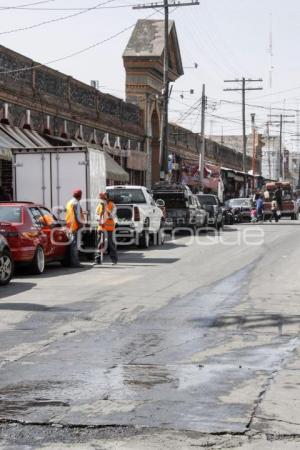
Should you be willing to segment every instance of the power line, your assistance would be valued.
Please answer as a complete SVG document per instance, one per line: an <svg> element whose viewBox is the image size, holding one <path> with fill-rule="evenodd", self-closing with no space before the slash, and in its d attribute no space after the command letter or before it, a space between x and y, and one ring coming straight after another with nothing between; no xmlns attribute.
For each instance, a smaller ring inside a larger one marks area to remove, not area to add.
<svg viewBox="0 0 300 450"><path fill-rule="evenodd" d="M89 46L77 51L59 58L52 60L42 64L34 64L33 66L10 70L0 71L0 74L7 75L7 74L23 72L30 71L36 68L45 66L66 60L84 53L105 43L119 36L129 30L135 27L136 22L112 35L107 38L103 39L103 40L90 45ZM144 18L145 20L151 17L156 13L152 13Z"/></svg>
<svg viewBox="0 0 300 450"><path fill-rule="evenodd" d="M195 25L195 30L199 35L200 39L199 41L203 42L205 38L212 49L212 53L216 54L216 51L219 55L218 60L230 74L238 74L242 71L236 67L233 63L234 59L226 57L225 53L220 49L219 44L214 38L212 34L214 28L211 24L210 20L203 20L201 24L196 23L196 19L194 15L190 13L190 19ZM206 27L207 22L211 26Z"/></svg>
<svg viewBox="0 0 300 450"><path fill-rule="evenodd" d="M233 51L234 46L226 41L226 36L223 31L223 27L221 27L219 23L216 22L214 13L216 12L216 8L209 4L203 1L204 10L208 16L208 20L206 22L210 24L210 31L215 33L217 41L221 42L226 52L227 49L231 63L234 63L234 67L238 68L237 73L249 73L249 70L245 70L245 67L242 71L241 68L236 65L237 58ZM220 30L222 30L221 37L216 33ZM220 18L222 23L223 20L219 13L216 15Z"/></svg>
<svg viewBox="0 0 300 450"><path fill-rule="evenodd" d="M6 6L0 7L0 10L6 10L37 11L83 11L87 9L85 8L79 8L71 7L67 8L65 7L51 7L53 8L47 7L30 7L30 5L34 5L44 3L53 2L56 0L43 0L45 1L41 1L34 3L26 5L12 6ZM109 6L105 7L100 6L94 9L110 9L127 8L131 8L135 6L138 6L138 3L132 3L134 4Z"/></svg>
<svg viewBox="0 0 300 450"><path fill-rule="evenodd" d="M230 68L223 62L218 57L214 58L213 56L216 51L212 44L210 44L212 50L208 49L208 45L205 41L206 35L201 33L201 29L198 22L195 19L194 15L189 15L188 21L185 25L185 31L189 33L190 40L193 41L195 47L198 52L204 56L205 54L205 59L212 64L214 68L211 72L214 77L219 82L221 77L219 74L225 71L232 75L232 69Z"/></svg>
<svg viewBox="0 0 300 450"><path fill-rule="evenodd" d="M246 106L256 108L267 110L273 110L284 111L293 112L297 112L300 110L296 109L288 108L283 108L269 107L261 105L257 105L249 104L245 103ZM242 103L240 102L224 100L223 101L221 98L220 103L225 103L241 105Z"/></svg>
<svg viewBox="0 0 300 450"><path fill-rule="evenodd" d="M42 0L44 1L40 1L32 3L20 5L14 7L10 6L0 6L0 10L4 10L19 9L24 9L27 7L33 6L36 5L50 3L56 1L54 0ZM33 10L36 8L29 8Z"/></svg>
<svg viewBox="0 0 300 450"><path fill-rule="evenodd" d="M96 9L103 5L113 2L117 0L107 0L104 2L98 3L98 4L92 7L87 8L81 11L68 15L44 21L28 26L9 30L0 32L0 35L4 35L11 34L16 32L25 31L37 28L48 24L57 22L73 18L83 14L87 13Z"/></svg>

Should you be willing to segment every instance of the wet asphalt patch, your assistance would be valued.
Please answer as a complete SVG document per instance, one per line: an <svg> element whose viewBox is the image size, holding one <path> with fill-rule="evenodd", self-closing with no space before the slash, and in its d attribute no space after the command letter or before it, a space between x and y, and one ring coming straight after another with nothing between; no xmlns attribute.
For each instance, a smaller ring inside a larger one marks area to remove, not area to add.
<svg viewBox="0 0 300 450"><path fill-rule="evenodd" d="M52 343L40 352L35 353L3 367L0 376L0 420L15 420L31 424L59 424L67 426L97 426L152 427L214 433L230 432L243 433L248 430L254 406L265 387L265 383L280 365L284 357L294 350L296 343L287 336L281 336L269 345L254 345L255 330L245 332L245 345L240 349L231 349L220 355L202 356L201 353L217 346L226 345L236 331L224 325L224 318L229 317L233 307L241 303L245 297L249 277L257 261L212 286L194 290L187 295L173 299L167 306L140 314L133 322L117 321L101 332L76 334L70 334L64 339ZM247 398L229 397L233 392L251 382L253 391ZM49 324L44 313L37 313L30 320ZM237 317L240 326L239 333L243 333L243 326L246 320ZM55 320L55 311L51 320Z"/></svg>

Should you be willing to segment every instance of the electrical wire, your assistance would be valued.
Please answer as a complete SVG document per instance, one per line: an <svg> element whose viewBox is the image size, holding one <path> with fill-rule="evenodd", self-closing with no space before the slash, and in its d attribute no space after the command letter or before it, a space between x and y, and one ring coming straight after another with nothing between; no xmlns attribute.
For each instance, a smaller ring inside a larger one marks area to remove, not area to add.
<svg viewBox="0 0 300 450"><path fill-rule="evenodd" d="M0 7L0 10L6 10L37 11L83 11L87 8L66 8L58 7L54 8L44 7L30 7L30 5L33 5L43 3L53 2L56 0L45 0L43 1L42 1L26 5L12 6L6 6ZM104 7L100 6L94 9L110 9L127 8L131 8L139 5L138 3L134 3L132 4L124 5L106 6L108 7L102 6ZM148 4L151 5L151 3Z"/></svg>
<svg viewBox="0 0 300 450"><path fill-rule="evenodd" d="M194 26L192 19L186 17L184 11L180 17L180 21L182 21L183 27L188 35L190 42L190 47L193 46L196 50L196 52L202 55L202 60L205 61L205 69L210 71L211 74L215 79L219 84L221 78L220 73L222 73L224 69L221 65L218 60L214 59L212 55L202 43L202 39L196 38L197 30L198 25Z"/></svg>
<svg viewBox="0 0 300 450"><path fill-rule="evenodd" d="M300 111L299 109L285 108L268 107L268 106L259 105L247 104L248 103L244 104L249 107L262 109L267 110L276 110L290 112L298 112ZM235 104L242 105L242 102L223 100L221 98L220 102L223 103Z"/></svg>
<svg viewBox="0 0 300 450"><path fill-rule="evenodd" d="M221 38L217 38L220 36L218 36L216 31L221 29L220 25L216 22L214 12L215 12L215 8L211 8L211 11L209 8L206 2L203 2L203 8L208 17L206 22L210 25L209 29L211 33L215 32L216 40L217 41L221 43L227 52L231 57L230 62L230 64L234 64L234 67L239 70L237 70L237 73L249 73L249 70L245 70L245 68L239 69L241 68L236 65L237 58L235 54L233 53L232 46L226 40L226 36L223 32ZM224 22L222 20L222 26ZM221 17L219 13L218 15L220 17ZM210 3L209 6L211 6Z"/></svg>
<svg viewBox="0 0 300 450"><path fill-rule="evenodd" d="M110 36L98 42L92 44L80 50L76 51L72 53L56 59L49 61L45 63L35 64L33 66L10 70L0 71L0 75L5 75L13 73L18 73L23 72L30 71L36 68L44 66L49 65L66 60L84 53L105 43L112 40L117 37L136 26L136 22L135 22ZM153 13L143 18L144 20L150 18L157 13Z"/></svg>
<svg viewBox="0 0 300 450"><path fill-rule="evenodd" d="M54 0L42 0L44 1L40 1L32 3L20 5L14 7L10 6L0 6L0 10L4 10L19 9L25 9L26 7L30 7L36 5L50 3L56 1ZM36 8L29 8L33 10Z"/></svg>
<svg viewBox="0 0 300 450"><path fill-rule="evenodd" d="M205 37L208 41L214 53L218 53L219 54L219 58L223 60L224 65L230 73L239 74L241 73L241 70L237 68L233 63L232 65L232 60L227 59L224 53L220 50L219 46L214 39L212 35L211 30L213 30L213 27L211 26L208 29L205 25L206 21L207 22L211 25L210 21L211 20L204 21L206 20L203 20L200 27L197 27L197 30L201 31L201 35ZM191 20L194 20L194 16L193 19Z"/></svg>
<svg viewBox="0 0 300 450"><path fill-rule="evenodd" d="M202 46L201 52L205 51L207 56L209 57L218 68L219 72L221 69L221 74L225 70L228 74L232 75L233 73L236 74L236 71L220 58L214 59L212 57L218 50L217 46L213 43L211 39L206 33L202 32L202 28L204 28L203 23L201 24L197 23L195 15L189 10L183 12L186 16L188 20L188 25L186 29L191 31L191 35L193 35L193 39L197 47L201 48L203 42L204 48ZM212 50L210 52L208 47Z"/></svg>
<svg viewBox="0 0 300 450"><path fill-rule="evenodd" d="M37 28L48 24L57 22L73 18L83 14L87 13L96 9L100 6L117 1L115 0L107 0L104 2L98 3L98 4L92 7L87 8L81 11L75 13L60 17L44 21L29 26L17 28L0 32L0 35L6 35L22 31L25 31Z"/></svg>

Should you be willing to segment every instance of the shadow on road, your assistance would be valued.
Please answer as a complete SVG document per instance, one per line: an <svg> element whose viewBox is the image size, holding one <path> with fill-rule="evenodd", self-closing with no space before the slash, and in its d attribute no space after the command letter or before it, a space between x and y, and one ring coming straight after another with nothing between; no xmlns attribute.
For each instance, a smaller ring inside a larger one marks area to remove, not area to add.
<svg viewBox="0 0 300 450"><path fill-rule="evenodd" d="M300 324L300 315L292 315L270 314L253 314L251 315L225 315L217 318L207 317L196 318L190 321L195 322L201 326L213 328L223 328L235 326L251 329L273 327L282 327L285 325Z"/></svg>
<svg viewBox="0 0 300 450"><path fill-rule="evenodd" d="M233 226L224 226L224 227L223 231L226 232L235 232L240 231L236 228L233 228Z"/></svg>
<svg viewBox="0 0 300 450"><path fill-rule="evenodd" d="M31 303L0 303L0 310L20 311L41 312L64 312L75 311L70 309L61 307L48 307L44 305Z"/></svg>
<svg viewBox="0 0 300 450"><path fill-rule="evenodd" d="M274 221L270 222L269 221L250 223L252 222L244 223L239 223L239 225L244 225L256 226L260 225L279 226L300 226L300 221L286 220L283 219L276 223Z"/></svg>
<svg viewBox="0 0 300 450"><path fill-rule="evenodd" d="M25 267L23 268L20 267L16 269L16 274L18 278L22 279L29 276L32 278L36 278L37 280L45 278L50 278L59 276L63 276L70 275L78 273L82 273L93 268L92 264L86 264L79 268L64 268L59 264L53 263L49 263L51 264L47 265L44 273L40 275L31 275L30 270Z"/></svg>
<svg viewBox="0 0 300 450"><path fill-rule="evenodd" d="M150 264L148 265L170 264L174 263L180 260L180 258L161 258L159 257L155 258L151 258L145 257L144 253L133 252L127 253L129 254L124 253L120 255L120 263L133 263L133 264L141 262L141 263L145 263L146 265Z"/></svg>
<svg viewBox="0 0 300 450"><path fill-rule="evenodd" d="M36 286L36 283L24 282L17 282L13 281L8 285L0 288L0 299L2 299L6 298L10 296L17 295L33 288Z"/></svg>

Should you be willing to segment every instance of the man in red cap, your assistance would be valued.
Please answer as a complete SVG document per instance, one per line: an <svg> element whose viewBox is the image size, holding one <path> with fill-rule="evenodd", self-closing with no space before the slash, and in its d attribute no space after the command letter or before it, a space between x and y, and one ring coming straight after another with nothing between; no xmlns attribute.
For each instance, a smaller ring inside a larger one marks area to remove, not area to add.
<svg viewBox="0 0 300 450"><path fill-rule="evenodd" d="M66 207L66 225L69 230L71 234L70 255L70 263L71 267L82 267L80 263L78 252L78 232L83 226L84 218L82 213L82 209L80 205L80 201L82 197L82 192L79 188L73 191L73 197L68 203Z"/></svg>
<svg viewBox="0 0 300 450"><path fill-rule="evenodd" d="M115 223L116 207L113 201L109 198L109 194L107 192L103 192L99 194L100 201L98 204L96 210L96 216L98 223L98 249L95 261L96 264L101 264L103 260L104 244L105 238L107 238L107 247L108 253L112 261L113 265L117 264L118 260L118 256L117 251L115 240Z"/></svg>

